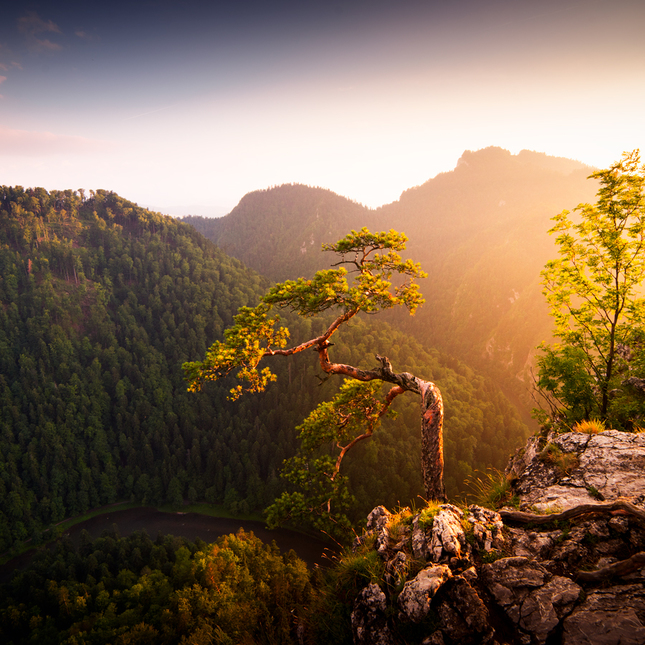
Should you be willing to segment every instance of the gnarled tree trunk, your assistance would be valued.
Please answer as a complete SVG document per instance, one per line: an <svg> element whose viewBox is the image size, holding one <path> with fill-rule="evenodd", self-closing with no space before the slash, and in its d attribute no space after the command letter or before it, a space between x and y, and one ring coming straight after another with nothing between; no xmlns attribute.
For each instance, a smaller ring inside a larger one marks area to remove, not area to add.
<svg viewBox="0 0 645 645"><path fill-rule="evenodd" d="M443 401L439 388L433 383L419 378L407 372L394 373L390 361L385 357L376 355L377 360L381 363L381 367L373 370L364 370L349 365L330 362L328 354L329 341L326 339L317 346L322 369L329 374L340 374L362 381L381 380L395 385L388 397L386 407L399 394L409 390L420 395L421 401L422 470L426 500L446 501L444 482L443 426L444 412Z"/></svg>
<svg viewBox="0 0 645 645"><path fill-rule="evenodd" d="M421 409L422 465L425 493L428 500L446 501L444 482L443 426L444 412L442 396L435 384L418 379L421 391Z"/></svg>

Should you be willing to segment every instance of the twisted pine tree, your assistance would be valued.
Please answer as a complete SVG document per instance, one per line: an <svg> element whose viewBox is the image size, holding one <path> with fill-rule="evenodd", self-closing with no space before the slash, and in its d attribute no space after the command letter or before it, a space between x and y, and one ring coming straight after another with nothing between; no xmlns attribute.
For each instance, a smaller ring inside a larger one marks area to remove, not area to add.
<svg viewBox="0 0 645 645"><path fill-rule="evenodd" d="M269 521L274 524L314 513L330 516L332 501L342 506L348 499L339 467L346 453L359 442L370 437L396 397L406 392L419 394L421 405L422 463L425 492L428 499L445 501L443 446L443 404L441 394L435 384L408 372L396 373L387 357L377 355L377 366L369 370L333 361L330 357L331 338L341 327L360 312L373 313L403 305L412 314L424 302L415 279L426 277L420 266L408 259L403 261L398 252L404 250L407 237L395 231L372 233L364 228L353 232L334 244L324 245L322 249L337 254L338 258L332 269L319 271L309 280L302 278L277 284L271 288L256 308L242 307L235 318L235 324L225 332L224 341L212 344L203 361L185 363L183 367L191 391L198 391L207 380L217 380L233 372L240 383L231 390L231 398L236 399L245 392L260 392L276 378L268 366L260 368L260 362L276 356L288 357L311 348L317 352L321 369L327 374L349 377L335 398L318 406L299 428L302 445L300 453L285 463L284 475L299 489L293 493L285 493L269 510ZM289 310L305 318L333 311L337 315L322 334L288 348L289 330L279 325L279 316L269 317L274 308ZM339 453L331 455L320 448L332 442ZM392 385L384 397L379 394L383 383Z"/></svg>

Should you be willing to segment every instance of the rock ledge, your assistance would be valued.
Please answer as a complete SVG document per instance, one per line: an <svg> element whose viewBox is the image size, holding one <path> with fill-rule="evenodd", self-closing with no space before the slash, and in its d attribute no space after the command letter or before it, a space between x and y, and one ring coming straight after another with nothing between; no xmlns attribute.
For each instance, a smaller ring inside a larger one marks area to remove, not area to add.
<svg viewBox="0 0 645 645"><path fill-rule="evenodd" d="M384 562L384 577L380 584L370 584L355 598L352 622L355 644L400 645L407 625L416 625L416 633L422 633L421 645L512 645L596 645L645 644L645 443L645 435L609 431L596 435L570 434L529 440L526 447L515 455L507 468L523 512L508 508L501 513L472 504L466 510L450 504L429 507L416 515L405 509L396 515L379 506L368 517L366 533L355 541L354 550L375 548ZM535 510L565 512L558 515L535 515Z"/></svg>

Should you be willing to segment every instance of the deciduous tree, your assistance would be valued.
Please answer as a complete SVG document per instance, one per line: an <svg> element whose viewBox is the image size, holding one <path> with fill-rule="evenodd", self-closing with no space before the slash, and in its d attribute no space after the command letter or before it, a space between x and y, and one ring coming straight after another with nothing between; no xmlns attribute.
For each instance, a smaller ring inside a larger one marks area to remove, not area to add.
<svg viewBox="0 0 645 645"><path fill-rule="evenodd" d="M545 292L555 324L556 345L542 345L543 354L538 358L537 386L549 409L541 414L542 420L563 421L569 426L579 420L597 417L618 428L629 423L628 417L638 413L638 398L631 384L638 383L643 367L643 336L645 317L642 283L645 273L645 165L640 165L639 150L634 150L605 170L594 172L590 177L600 182L595 205L581 204L575 209L575 221L567 210L554 217L555 225L549 233L556 233L560 257L549 262L543 272Z"/></svg>

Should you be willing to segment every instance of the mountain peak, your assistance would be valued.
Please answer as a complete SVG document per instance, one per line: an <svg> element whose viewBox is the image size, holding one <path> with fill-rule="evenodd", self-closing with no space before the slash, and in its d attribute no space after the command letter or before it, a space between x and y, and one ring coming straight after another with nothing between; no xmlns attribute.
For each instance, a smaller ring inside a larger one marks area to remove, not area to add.
<svg viewBox="0 0 645 645"><path fill-rule="evenodd" d="M514 155L509 151L495 145L475 151L466 149L458 161L455 170L466 167L485 168L490 171L492 165L507 167L512 164L533 167L537 169L549 171L567 175L580 170L592 171L593 167L578 161L563 157L551 156L544 153L526 149L521 150L518 154Z"/></svg>

